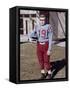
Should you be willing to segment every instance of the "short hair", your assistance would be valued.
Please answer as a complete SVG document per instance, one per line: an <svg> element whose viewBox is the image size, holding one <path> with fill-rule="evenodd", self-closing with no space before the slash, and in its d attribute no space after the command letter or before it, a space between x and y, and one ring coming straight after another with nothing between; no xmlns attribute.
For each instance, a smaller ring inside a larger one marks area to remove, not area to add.
<svg viewBox="0 0 70 90"><path fill-rule="evenodd" d="M44 14L42 14L38 17L44 19L46 18Z"/></svg>

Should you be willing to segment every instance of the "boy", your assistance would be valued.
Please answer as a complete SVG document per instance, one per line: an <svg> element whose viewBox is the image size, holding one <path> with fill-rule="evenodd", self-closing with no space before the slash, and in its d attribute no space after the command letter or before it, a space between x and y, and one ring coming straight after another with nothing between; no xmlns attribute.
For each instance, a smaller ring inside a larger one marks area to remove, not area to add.
<svg viewBox="0 0 70 90"><path fill-rule="evenodd" d="M51 71L50 58L51 51L52 41L52 28L50 24L45 24L45 16L44 15L40 15L39 22L39 24L35 26L35 27L33 31L30 35L30 38L32 38L28 40L32 41L30 40L32 39L36 39L37 41L37 55L39 62L41 70L41 79L45 79L46 77L46 71L47 69L48 77L50 80L51 78L51 73L52 75Z"/></svg>

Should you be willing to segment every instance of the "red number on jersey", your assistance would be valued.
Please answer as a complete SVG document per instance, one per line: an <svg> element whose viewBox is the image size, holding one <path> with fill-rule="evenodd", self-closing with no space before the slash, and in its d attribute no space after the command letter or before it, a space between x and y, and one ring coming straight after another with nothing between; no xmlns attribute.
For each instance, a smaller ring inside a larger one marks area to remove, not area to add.
<svg viewBox="0 0 70 90"><path fill-rule="evenodd" d="M41 30L41 35L44 39L46 35L46 30Z"/></svg>

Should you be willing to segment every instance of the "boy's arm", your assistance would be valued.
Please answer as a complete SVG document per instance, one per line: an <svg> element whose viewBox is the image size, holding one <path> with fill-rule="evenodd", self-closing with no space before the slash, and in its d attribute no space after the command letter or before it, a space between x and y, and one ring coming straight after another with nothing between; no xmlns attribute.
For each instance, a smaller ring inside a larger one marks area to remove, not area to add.
<svg viewBox="0 0 70 90"><path fill-rule="evenodd" d="M49 27L48 34L49 44L48 51L51 51L52 45L52 40L53 30L51 24Z"/></svg>
<svg viewBox="0 0 70 90"><path fill-rule="evenodd" d="M29 35L29 40L30 42L37 39L37 35L36 30L37 29L35 25L34 31L33 29L32 33L31 31Z"/></svg>

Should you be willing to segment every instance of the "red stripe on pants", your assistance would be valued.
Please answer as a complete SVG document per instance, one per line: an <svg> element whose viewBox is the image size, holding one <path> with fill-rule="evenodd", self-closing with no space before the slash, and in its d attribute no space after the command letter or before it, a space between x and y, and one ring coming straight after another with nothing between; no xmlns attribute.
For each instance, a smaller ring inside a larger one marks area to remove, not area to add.
<svg viewBox="0 0 70 90"><path fill-rule="evenodd" d="M48 46L48 42L47 42L43 45L42 45L39 43L37 43L37 54L40 65L41 69L45 69L49 70L51 68L50 61L50 55L47 55Z"/></svg>

